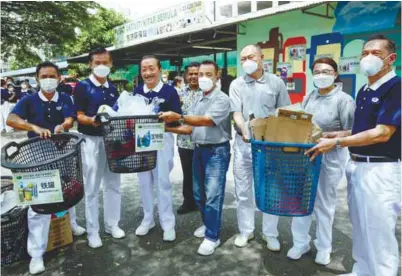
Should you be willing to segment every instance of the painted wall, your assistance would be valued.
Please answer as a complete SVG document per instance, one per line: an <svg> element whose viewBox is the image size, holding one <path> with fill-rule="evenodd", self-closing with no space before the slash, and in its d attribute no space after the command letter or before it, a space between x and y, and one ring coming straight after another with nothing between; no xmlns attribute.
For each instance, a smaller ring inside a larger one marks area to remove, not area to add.
<svg viewBox="0 0 402 276"><path fill-rule="evenodd" d="M277 62L289 62L293 69L293 76L289 77L283 76L285 82L295 83L297 87L287 86L293 102L301 100L304 93L308 93L314 89L310 67L317 55L330 55L339 63L341 57L359 57L364 41L374 33L382 33L396 42L397 46L398 60L395 65L396 72L401 76L401 33L400 18L401 2L342 2L336 3L332 2L336 8L334 12L335 18L331 19L303 13L299 10L289 12L250 21L243 23L246 35L238 35L237 44L238 54L245 45L258 43L264 50L265 55L270 55L274 60L273 72L277 73L276 68ZM358 72L351 72L340 75L350 93L354 97L356 92L366 81L366 77ZM292 46L298 45L302 47L305 43L306 55L302 60L295 61L288 57ZM326 10L326 5L322 5L308 11L323 14ZM243 74L239 62L237 66L238 75ZM374 25L366 22L377 21Z"/></svg>

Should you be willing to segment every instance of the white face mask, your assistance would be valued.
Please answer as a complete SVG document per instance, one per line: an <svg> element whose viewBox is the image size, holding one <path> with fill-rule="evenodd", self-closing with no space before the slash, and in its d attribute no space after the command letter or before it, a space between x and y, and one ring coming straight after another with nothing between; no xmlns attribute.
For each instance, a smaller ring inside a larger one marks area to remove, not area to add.
<svg viewBox="0 0 402 276"><path fill-rule="evenodd" d="M257 71L258 67L258 63L252 60L246 60L242 65L243 71L247 74L249 75L252 74Z"/></svg>
<svg viewBox="0 0 402 276"><path fill-rule="evenodd" d="M383 61L389 57L389 56L383 60L379 57L371 54L361 59L360 64L360 71L366 75L367 76L373 76L380 72L383 67L384 63Z"/></svg>
<svg viewBox="0 0 402 276"><path fill-rule="evenodd" d="M200 77L198 81L199 81L199 87L202 91L206 92L210 91L213 87L213 82L210 78L204 77Z"/></svg>
<svg viewBox="0 0 402 276"><path fill-rule="evenodd" d="M93 73L97 76L101 78L105 78L110 72L110 67L103 65L99 65L93 68Z"/></svg>
<svg viewBox="0 0 402 276"><path fill-rule="evenodd" d="M48 78L44 79L40 79L39 81L41 90L46 93L51 93L55 91L58 85L58 80L53 78Z"/></svg>
<svg viewBox="0 0 402 276"><path fill-rule="evenodd" d="M27 85L26 84L22 84L21 87L22 89L26 89L27 87Z"/></svg>
<svg viewBox="0 0 402 276"><path fill-rule="evenodd" d="M313 76L313 81L316 87L319 88L327 88L331 86L334 82L335 78L333 75L320 74L318 75Z"/></svg>

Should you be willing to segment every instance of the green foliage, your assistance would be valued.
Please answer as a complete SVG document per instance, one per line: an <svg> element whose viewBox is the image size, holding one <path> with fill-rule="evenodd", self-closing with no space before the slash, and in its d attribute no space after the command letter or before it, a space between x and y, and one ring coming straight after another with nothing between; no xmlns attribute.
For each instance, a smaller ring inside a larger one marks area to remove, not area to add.
<svg viewBox="0 0 402 276"><path fill-rule="evenodd" d="M12 64L12 69L19 69L34 66L40 61L38 49L49 59L57 59L61 57L74 56L85 53L98 46L107 47L114 44L114 27L123 24L127 21L121 14L105 9L95 2L91 1L36 1L32 2L24 1L1 1L1 36L2 58L14 56L15 60ZM88 65L79 64L72 64L68 71L77 76L89 75Z"/></svg>

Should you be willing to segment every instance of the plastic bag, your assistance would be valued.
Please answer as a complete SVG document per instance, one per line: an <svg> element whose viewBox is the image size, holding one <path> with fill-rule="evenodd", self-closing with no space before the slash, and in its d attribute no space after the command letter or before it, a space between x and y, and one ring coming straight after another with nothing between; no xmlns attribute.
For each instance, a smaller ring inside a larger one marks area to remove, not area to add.
<svg viewBox="0 0 402 276"><path fill-rule="evenodd" d="M159 110L159 105L166 100L156 97L149 103L149 99L141 95L137 94L133 96L132 93L128 93L127 91L123 91L117 101L119 108L117 112L120 116L144 115L158 114Z"/></svg>

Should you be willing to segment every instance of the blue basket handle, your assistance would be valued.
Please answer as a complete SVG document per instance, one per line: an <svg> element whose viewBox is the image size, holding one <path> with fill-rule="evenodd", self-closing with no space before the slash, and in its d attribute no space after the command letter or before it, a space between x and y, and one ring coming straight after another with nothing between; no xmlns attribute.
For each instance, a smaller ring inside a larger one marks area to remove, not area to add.
<svg viewBox="0 0 402 276"><path fill-rule="evenodd" d="M290 153L299 153L301 150L301 148L295 147L283 147L281 148L283 152Z"/></svg>
<svg viewBox="0 0 402 276"><path fill-rule="evenodd" d="M1 159L2 163L9 159L11 159L15 157L19 152L21 147L20 148L20 144L14 141L7 143L3 148L2 146L1 155ZM8 152L9 149L13 147L17 148L17 150L13 153L9 155Z"/></svg>

